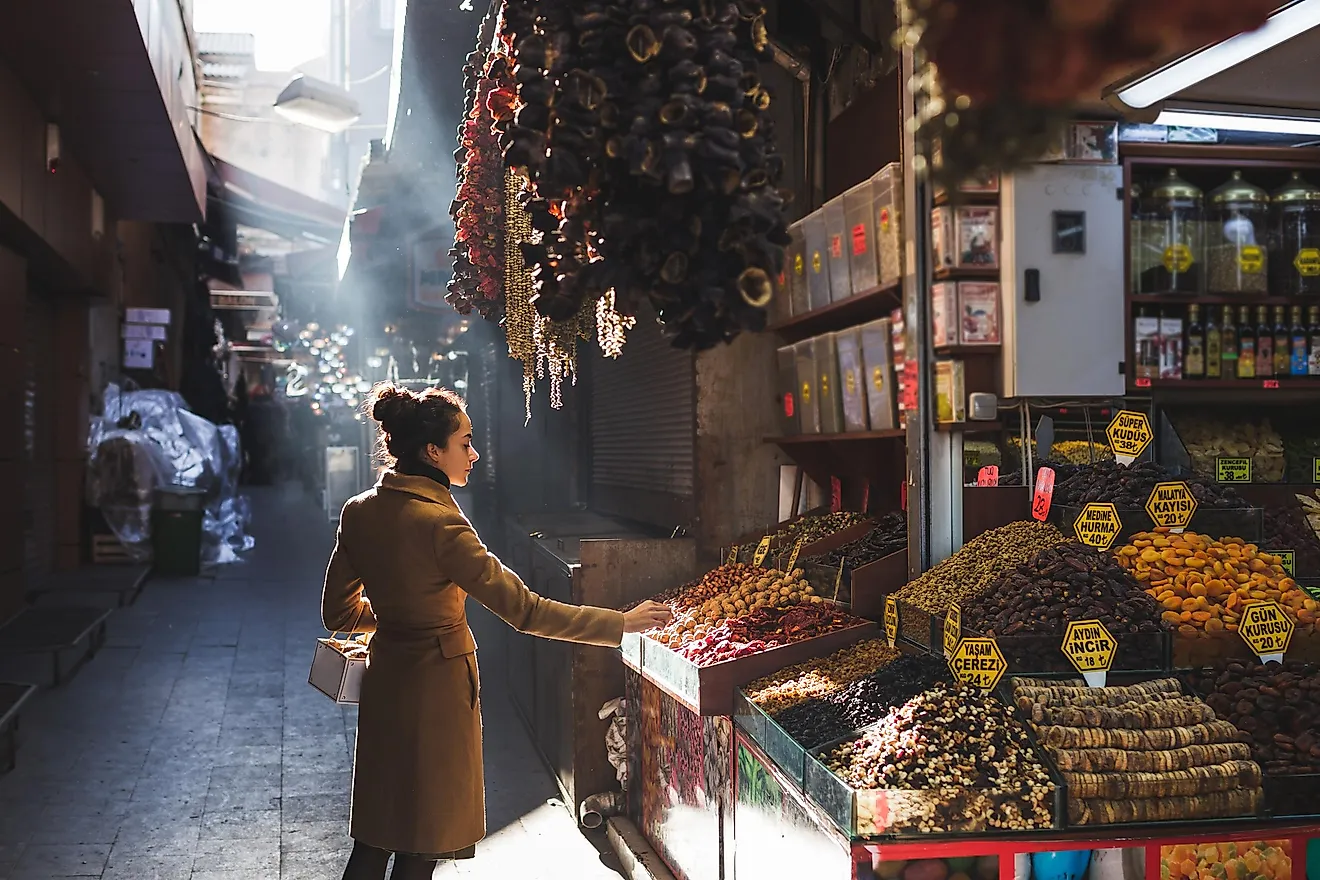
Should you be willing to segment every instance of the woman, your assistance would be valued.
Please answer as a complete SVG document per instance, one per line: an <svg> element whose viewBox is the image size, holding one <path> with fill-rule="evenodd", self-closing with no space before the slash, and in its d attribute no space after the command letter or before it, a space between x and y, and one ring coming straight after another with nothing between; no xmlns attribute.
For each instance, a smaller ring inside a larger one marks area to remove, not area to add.
<svg viewBox="0 0 1320 880"><path fill-rule="evenodd" d="M379 385L371 395L371 413L385 435L384 444L396 463L373 488L345 504L324 585L322 615L326 629L341 632L374 632L361 688L352 798L351 834L355 842L343 880L383 880L390 854L396 854L391 880L428 879L440 858L471 858L485 831L483 771L476 646L464 612L469 594L518 630L542 637L610 647L619 646L624 632L638 632L666 623L670 615L666 607L648 601L628 612L563 604L539 597L485 548L449 491L465 485L478 456L473 446L473 429L462 400L450 391L433 389L420 393Z"/></svg>

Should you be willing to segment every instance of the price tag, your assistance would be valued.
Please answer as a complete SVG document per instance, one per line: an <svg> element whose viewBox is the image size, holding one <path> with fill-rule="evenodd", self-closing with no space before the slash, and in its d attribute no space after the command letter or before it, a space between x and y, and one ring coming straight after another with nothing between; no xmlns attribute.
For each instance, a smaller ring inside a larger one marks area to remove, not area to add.
<svg viewBox="0 0 1320 880"><path fill-rule="evenodd" d="M977 485L983 487L994 487L998 486L999 478L999 469L997 465L988 465L981 468L978 473L977 481Z"/></svg>
<svg viewBox="0 0 1320 880"><path fill-rule="evenodd" d="M1042 522L1046 521L1050 510L1055 481L1055 471L1048 467L1041 467L1037 473L1032 504L1032 514L1035 519Z"/></svg>
<svg viewBox="0 0 1320 880"><path fill-rule="evenodd" d="M803 545L804 539L798 538L789 557L785 570L791 573L793 570L799 555L800 550Z"/></svg>
<svg viewBox="0 0 1320 880"><path fill-rule="evenodd" d="M1265 379L1262 384L1264 389L1271 390L1275 390L1280 388L1280 382L1276 379Z"/></svg>
<svg viewBox="0 0 1320 880"><path fill-rule="evenodd" d="M735 544L730 549L726 564L732 565L737 562L739 551L739 547Z"/></svg>
<svg viewBox="0 0 1320 880"><path fill-rule="evenodd" d="M1120 410L1106 429L1106 435L1118 463L1126 465L1130 464L1145 451L1154 437L1146 414L1136 411ZM1137 387L1149 387L1149 380L1137 379Z"/></svg>
<svg viewBox="0 0 1320 880"><path fill-rule="evenodd" d="M1218 457L1216 461L1216 480L1221 483L1250 483L1252 479L1252 459L1237 457Z"/></svg>
<svg viewBox="0 0 1320 880"><path fill-rule="evenodd" d="M1279 557L1280 565L1290 577L1296 577L1296 554L1294 550L1273 550L1269 552Z"/></svg>
<svg viewBox="0 0 1320 880"><path fill-rule="evenodd" d="M1313 482L1319 484L1320 484L1320 458L1313 458Z"/></svg>
<svg viewBox="0 0 1320 880"><path fill-rule="evenodd" d="M967 638L960 641L948 663L956 680L984 691L992 691L1007 670L1007 663L995 640L990 638Z"/></svg>
<svg viewBox="0 0 1320 880"><path fill-rule="evenodd" d="M852 227L851 233L852 241L852 253L856 256L863 256L867 251L867 241L866 228L864 224L857 224Z"/></svg>
<svg viewBox="0 0 1320 880"><path fill-rule="evenodd" d="M1172 272L1185 273L1189 271L1194 259L1191 249L1187 244L1178 243L1165 248L1162 262L1167 271Z"/></svg>
<svg viewBox="0 0 1320 880"><path fill-rule="evenodd" d="M1274 601L1256 601L1244 606L1238 632L1263 664L1272 661L1282 662L1293 634L1294 624L1280 605Z"/></svg>
<svg viewBox="0 0 1320 880"><path fill-rule="evenodd" d="M1152 383L1150 378L1142 378L1140 377L1135 379L1135 386L1139 388L1151 388Z"/></svg>
<svg viewBox="0 0 1320 880"><path fill-rule="evenodd" d="M952 657L961 639L961 615L960 606L956 603L951 605L945 616L943 630L943 647L946 660Z"/></svg>
<svg viewBox="0 0 1320 880"><path fill-rule="evenodd" d="M1062 645L1062 651L1091 687L1104 687L1116 652L1116 640L1100 620L1083 620L1068 622Z"/></svg>
<svg viewBox="0 0 1320 880"><path fill-rule="evenodd" d="M1260 274L1264 265L1264 253L1261 247L1257 245L1246 245L1239 248L1238 262L1240 267L1245 274Z"/></svg>
<svg viewBox="0 0 1320 880"><path fill-rule="evenodd" d="M1320 249L1312 248L1303 248L1298 250L1293 263L1299 274L1304 277L1311 277L1320 276Z"/></svg>
<svg viewBox="0 0 1320 880"><path fill-rule="evenodd" d="M831 497L831 513L839 513L842 509L842 495L841 482L838 477L830 477Z"/></svg>
<svg viewBox="0 0 1320 880"><path fill-rule="evenodd" d="M1146 510L1156 525L1177 533L1183 532L1189 524L1196 511L1198 504L1186 482L1164 482L1156 484L1146 504Z"/></svg>
<svg viewBox="0 0 1320 880"><path fill-rule="evenodd" d="M757 566L761 566L770 548L772 538L769 536L765 536L760 541L754 554L753 564Z"/></svg>
<svg viewBox="0 0 1320 880"><path fill-rule="evenodd" d="M886 639L890 647L896 647L899 629L899 615L897 599L891 594L885 599L884 625Z"/></svg>
<svg viewBox="0 0 1320 880"><path fill-rule="evenodd" d="M1075 536L1083 543L1102 551L1109 549L1121 531L1122 525L1116 506L1112 503L1087 503L1073 524Z"/></svg>

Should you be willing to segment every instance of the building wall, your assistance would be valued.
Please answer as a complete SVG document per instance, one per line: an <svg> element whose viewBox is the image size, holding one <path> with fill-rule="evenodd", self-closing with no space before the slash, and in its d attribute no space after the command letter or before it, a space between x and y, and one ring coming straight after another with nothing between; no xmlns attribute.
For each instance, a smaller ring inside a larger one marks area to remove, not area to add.
<svg viewBox="0 0 1320 880"><path fill-rule="evenodd" d="M361 119L347 132L349 156L349 180L356 185L360 170L368 155L370 140L384 138L389 111L391 68L394 56L394 25L398 9L406 0L364 0L353 5L349 42L349 91L358 102L362 112Z"/></svg>

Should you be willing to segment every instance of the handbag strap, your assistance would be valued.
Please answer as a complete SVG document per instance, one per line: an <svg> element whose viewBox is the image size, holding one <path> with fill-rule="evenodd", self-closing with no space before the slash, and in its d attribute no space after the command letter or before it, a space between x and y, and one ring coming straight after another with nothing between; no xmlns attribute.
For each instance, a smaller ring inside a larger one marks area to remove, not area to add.
<svg viewBox="0 0 1320 880"><path fill-rule="evenodd" d="M359 624L365 612L366 605L364 601L359 599L359 610L351 628L343 633L347 637L351 637ZM338 638L340 630L332 633L332 637Z"/></svg>

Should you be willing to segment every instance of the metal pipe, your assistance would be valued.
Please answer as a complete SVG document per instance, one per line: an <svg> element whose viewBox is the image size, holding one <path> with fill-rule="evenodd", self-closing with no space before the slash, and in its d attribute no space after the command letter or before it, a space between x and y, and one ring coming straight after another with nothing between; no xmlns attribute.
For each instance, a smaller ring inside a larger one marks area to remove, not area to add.
<svg viewBox="0 0 1320 880"><path fill-rule="evenodd" d="M582 826L588 829L595 829L600 827L604 822L606 818L617 815L622 811L623 803L623 793L619 791L612 791L595 794L584 799L579 809L579 818Z"/></svg>

